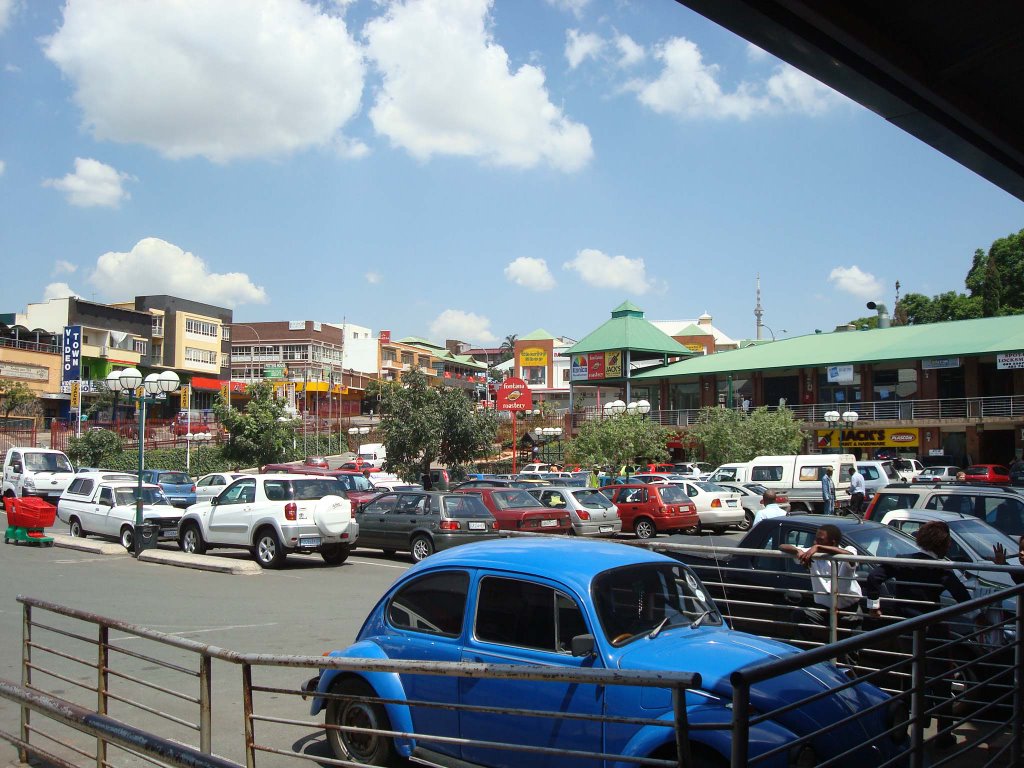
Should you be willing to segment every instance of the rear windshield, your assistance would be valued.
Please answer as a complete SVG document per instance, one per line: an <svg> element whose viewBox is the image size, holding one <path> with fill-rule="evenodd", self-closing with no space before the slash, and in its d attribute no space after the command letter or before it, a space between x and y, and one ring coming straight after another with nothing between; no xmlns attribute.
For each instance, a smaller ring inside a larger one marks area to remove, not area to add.
<svg viewBox="0 0 1024 768"><path fill-rule="evenodd" d="M580 505L584 507L598 509L607 509L615 507L604 493L592 489L590 490L584 490L573 492L573 496Z"/></svg>
<svg viewBox="0 0 1024 768"><path fill-rule="evenodd" d="M913 508L919 497L919 494L902 492L900 493L894 493L882 491L878 494L873 514L874 519L880 520L885 513L896 509L908 509Z"/></svg>
<svg viewBox="0 0 1024 768"><path fill-rule="evenodd" d="M657 487L663 502L670 504L677 504L691 501L680 487L672 485L663 485Z"/></svg>
<svg viewBox="0 0 1024 768"><path fill-rule="evenodd" d="M447 517L470 518L494 518L479 497L473 494L451 494L442 497L443 509Z"/></svg>
<svg viewBox="0 0 1024 768"><path fill-rule="evenodd" d="M515 490L499 491L493 492L492 497L497 508L502 510L512 508L535 507L539 506L539 502L532 496L524 490L516 489Z"/></svg>
<svg viewBox="0 0 1024 768"><path fill-rule="evenodd" d="M890 480L899 480L900 476L889 462L885 462L882 464L886 477ZM909 461L908 463L908 469L909 467Z"/></svg>
<svg viewBox="0 0 1024 768"><path fill-rule="evenodd" d="M24 464L26 469L31 471L42 472L48 471L55 472L74 472L73 468L70 462L63 454L55 453L27 452L24 456Z"/></svg>
<svg viewBox="0 0 1024 768"><path fill-rule="evenodd" d="M846 537L858 547L872 556L879 557L908 557L921 551L914 540L908 535L888 526L855 527L846 533Z"/></svg>
<svg viewBox="0 0 1024 768"><path fill-rule="evenodd" d="M338 475L337 480L343 486L345 490L364 491L369 490L373 490L374 486L366 477L361 474L353 474L351 475Z"/></svg>
<svg viewBox="0 0 1024 768"><path fill-rule="evenodd" d="M163 483L177 485L191 484L191 478L185 474L180 472L166 472L158 474L158 482Z"/></svg>
<svg viewBox="0 0 1024 768"><path fill-rule="evenodd" d="M264 490L268 499L272 501L317 500L329 495L345 496L343 485L333 478L303 478L305 479L282 480L264 480Z"/></svg>

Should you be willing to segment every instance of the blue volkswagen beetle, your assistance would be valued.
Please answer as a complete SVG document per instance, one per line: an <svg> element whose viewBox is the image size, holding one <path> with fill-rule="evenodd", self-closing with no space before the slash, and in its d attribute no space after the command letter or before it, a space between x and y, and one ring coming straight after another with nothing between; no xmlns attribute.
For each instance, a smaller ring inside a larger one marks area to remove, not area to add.
<svg viewBox="0 0 1024 768"><path fill-rule="evenodd" d="M698 766L727 766L732 745L729 728L700 730L694 724L732 722L730 673L749 664L799 652L793 646L728 629L698 578L688 567L662 555L620 544L575 540L508 539L470 544L436 554L404 573L371 611L352 646L329 655L350 658L538 665L585 669L699 672L702 686L685 693L691 750ZM326 729L336 757L370 765L387 765L395 755L430 758L428 764L514 768L521 765L624 768L635 763L504 750L480 742L506 742L525 746L637 757L674 759L676 751L671 691L663 688L547 682L330 669L305 684L314 697L312 714L324 711L327 724L442 736L450 741L394 739L355 730ZM884 693L867 683L853 684L832 664L817 664L753 686L751 710L765 712L817 695L821 697L750 727L749 757L779 750L757 764L765 766L813 765L853 749L854 753L832 765L881 765L901 749L886 732L899 716ZM494 707L531 709L598 717L588 720L496 712ZM806 745L785 749L798 737L820 731ZM615 717L660 720L664 725L615 721ZM443 706L425 707L404 702L429 702ZM324 692L352 698L326 698Z"/></svg>

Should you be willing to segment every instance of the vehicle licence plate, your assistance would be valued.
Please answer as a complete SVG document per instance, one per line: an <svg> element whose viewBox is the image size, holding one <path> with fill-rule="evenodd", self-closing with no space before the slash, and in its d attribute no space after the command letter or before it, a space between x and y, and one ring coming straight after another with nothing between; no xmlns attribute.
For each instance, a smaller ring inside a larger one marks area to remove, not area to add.
<svg viewBox="0 0 1024 768"><path fill-rule="evenodd" d="M177 528L172 528L170 529L165 529L161 531L161 536L168 538L176 538L177 534Z"/></svg>
<svg viewBox="0 0 1024 768"><path fill-rule="evenodd" d="M468 524L468 530L486 530L486 523L481 521L470 521Z"/></svg>
<svg viewBox="0 0 1024 768"><path fill-rule="evenodd" d="M541 527L555 527L558 525L558 521L555 519L546 519L541 521Z"/></svg>
<svg viewBox="0 0 1024 768"><path fill-rule="evenodd" d="M602 525L598 528L600 533L605 533L612 532L614 528L612 525Z"/></svg>
<svg viewBox="0 0 1024 768"><path fill-rule="evenodd" d="M321 538L318 536L306 536L304 537L300 537L299 542L299 547L313 547L321 545Z"/></svg>

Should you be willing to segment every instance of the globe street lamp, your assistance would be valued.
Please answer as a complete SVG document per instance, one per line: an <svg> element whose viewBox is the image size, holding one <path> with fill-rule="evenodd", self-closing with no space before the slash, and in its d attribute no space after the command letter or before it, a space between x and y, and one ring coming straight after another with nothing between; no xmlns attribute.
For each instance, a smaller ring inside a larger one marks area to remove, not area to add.
<svg viewBox="0 0 1024 768"><path fill-rule="evenodd" d="M348 434L354 437L357 436L366 436L370 431L370 426L353 426L348 429ZM356 449L352 452L356 453L358 460L358 439L356 442Z"/></svg>
<svg viewBox="0 0 1024 768"><path fill-rule="evenodd" d="M651 409L651 404L646 400L639 400L641 401L631 402L626 407L626 411L631 415L639 415L645 418Z"/></svg>
<svg viewBox="0 0 1024 768"><path fill-rule="evenodd" d="M851 427L856 423L859 418L859 414L853 410L848 410L840 414L838 411L832 410L824 413L823 418L829 424L831 428L835 428L838 422L842 422L844 426ZM840 454L842 454L843 430L840 428L838 445Z"/></svg>
<svg viewBox="0 0 1024 768"><path fill-rule="evenodd" d="M141 372L133 367L117 371L113 371L105 378L106 386L112 391L122 391L128 394L129 400L137 399L139 416L138 437L139 444L138 455L138 478L136 494L136 511L132 545L133 552L137 556L142 550L143 546L142 542L143 512L144 501L142 492L144 463L145 413L147 401L145 394L152 398L161 393L166 394L179 389L180 381L176 373L167 370L162 373L151 373L143 379Z"/></svg>
<svg viewBox="0 0 1024 768"><path fill-rule="evenodd" d="M197 443L197 461L199 446L213 437L208 433L193 433L190 431L185 435L186 447L186 474L190 474L190 459L191 445L193 441Z"/></svg>
<svg viewBox="0 0 1024 768"><path fill-rule="evenodd" d="M604 407L604 412L606 417L610 417L619 415L626 411L627 407L625 403L621 400L618 399L613 401L606 403Z"/></svg>

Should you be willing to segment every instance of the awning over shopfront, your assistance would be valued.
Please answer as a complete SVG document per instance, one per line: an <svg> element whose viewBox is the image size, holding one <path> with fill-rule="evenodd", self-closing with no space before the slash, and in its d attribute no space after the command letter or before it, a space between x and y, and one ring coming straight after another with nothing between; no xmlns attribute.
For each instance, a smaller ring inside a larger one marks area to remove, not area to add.
<svg viewBox="0 0 1024 768"><path fill-rule="evenodd" d="M219 391L225 382L218 379L205 377L192 377L190 384L192 389L198 391Z"/></svg>

